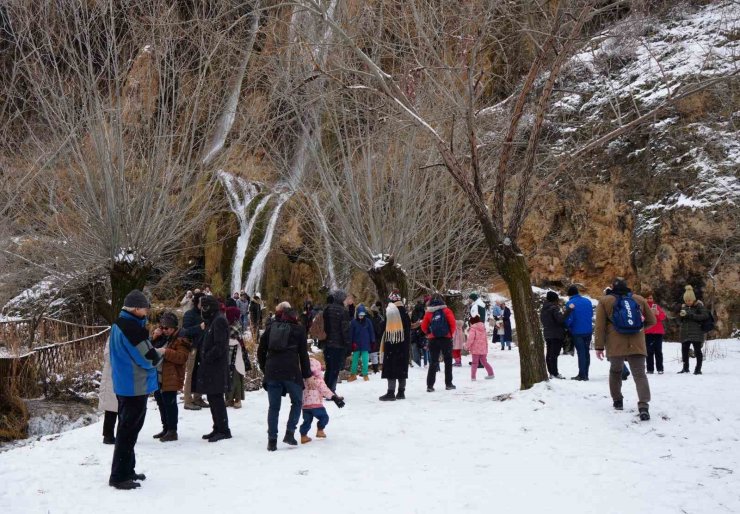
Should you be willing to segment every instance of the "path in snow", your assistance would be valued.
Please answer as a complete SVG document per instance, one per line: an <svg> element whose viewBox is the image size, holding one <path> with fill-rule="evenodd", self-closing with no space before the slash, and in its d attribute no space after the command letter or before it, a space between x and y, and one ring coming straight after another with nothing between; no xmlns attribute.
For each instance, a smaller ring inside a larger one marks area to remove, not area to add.
<svg viewBox="0 0 740 514"><path fill-rule="evenodd" d="M376 375L367 383L360 381L338 386L348 405L340 411L329 401L328 439L293 448L279 442L279 452L266 452L266 395L261 391L248 394L242 410L228 410L234 438L211 445L199 437L211 427L209 411L180 411L179 442L162 444L150 437L160 429L156 405L152 400L137 448L137 470L149 476L138 491L116 491L107 485L113 447L101 444L101 423L58 435L0 454L0 503L3 513L79 513L109 511L123 513L216 513L240 507L251 512L289 513L308 512L343 513L350 512L434 513L438 512L657 513L740 512L740 493L736 483L740 472L740 408L736 399L740 383L740 340L724 340L726 358L706 362L703 376L677 375L679 346L666 343L666 375L650 377L653 394L650 423L637 422L634 383L625 382L625 412L613 412L607 386L607 364L592 358L591 382L555 381L515 395L509 401L494 401L493 396L516 391L518 383L518 352L493 349L489 354L497 375L494 381L470 382L468 365L455 369L456 392L440 390L441 373L434 393L425 393L424 370L411 369L406 401L379 403L376 398L385 392L385 382ZM576 373L576 358L560 357L561 372L569 377ZM281 427L285 422L287 409L281 414Z"/></svg>

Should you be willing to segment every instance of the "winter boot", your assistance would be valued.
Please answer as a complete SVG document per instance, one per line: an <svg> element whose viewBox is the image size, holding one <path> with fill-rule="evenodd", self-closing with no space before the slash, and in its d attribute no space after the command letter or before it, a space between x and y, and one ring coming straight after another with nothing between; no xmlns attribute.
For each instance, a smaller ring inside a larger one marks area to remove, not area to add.
<svg viewBox="0 0 740 514"><path fill-rule="evenodd" d="M267 450L272 452L277 450L277 439L268 439L268 441Z"/></svg>
<svg viewBox="0 0 740 514"><path fill-rule="evenodd" d="M363 378L364 381L369 381L369 377L368 375L364 375Z"/></svg>
<svg viewBox="0 0 740 514"><path fill-rule="evenodd" d="M430 386L431 387L427 387L427 392L434 392L434 388Z"/></svg>
<svg viewBox="0 0 740 514"><path fill-rule="evenodd" d="M167 432L168 431L163 428L161 432L158 433L153 435L153 438L158 439L159 439L167 433Z"/></svg>
<svg viewBox="0 0 740 514"><path fill-rule="evenodd" d="M301 435L301 439L300 440L301 444L306 444L312 441L312 437L311 439L308 435Z"/></svg>
<svg viewBox="0 0 740 514"><path fill-rule="evenodd" d="M146 475L142 473L137 473L133 472L135 473L130 477L131 480L136 481L142 481L146 480Z"/></svg>
<svg viewBox="0 0 740 514"><path fill-rule="evenodd" d="M236 409L240 409L242 406L241 400L235 400L233 404L233 408Z"/></svg>
<svg viewBox="0 0 740 514"><path fill-rule="evenodd" d="M115 437L105 436L104 435L103 442L104 444L113 445L115 444Z"/></svg>
<svg viewBox="0 0 740 514"><path fill-rule="evenodd" d="M216 432L213 436L208 439L208 442L211 443L217 442L221 440L228 439L232 438L232 435L229 429L225 432Z"/></svg>
<svg viewBox="0 0 740 514"><path fill-rule="evenodd" d="M378 373L378 364L374 364L370 365L372 366L373 373L376 374Z"/></svg>
<svg viewBox="0 0 740 514"><path fill-rule="evenodd" d="M386 394L380 397L379 398L380 401L395 401L396 399L394 392L389 390Z"/></svg>
<svg viewBox="0 0 740 514"><path fill-rule="evenodd" d="M650 415L648 409L649 408L639 408L639 416L641 421L646 421L650 420Z"/></svg>
<svg viewBox="0 0 740 514"><path fill-rule="evenodd" d="M686 368L683 368L680 372L679 370L678 374L690 373L690 371L689 369L685 367Z"/></svg>
<svg viewBox="0 0 740 514"><path fill-rule="evenodd" d="M319 438L325 438L327 437L326 434L323 429L317 429L316 433L316 437Z"/></svg>
<svg viewBox="0 0 740 514"><path fill-rule="evenodd" d="M178 439L178 435L177 431L172 430L168 430L160 439L160 442L164 442L177 441Z"/></svg>
<svg viewBox="0 0 740 514"><path fill-rule="evenodd" d="M352 382L356 380L357 380L357 375L353 374L347 379L347 382Z"/></svg>
<svg viewBox="0 0 740 514"><path fill-rule="evenodd" d="M495 378L495 375L493 374L489 375L488 375L484 378L487 380L489 380ZM563 377L558 377L561 378L565 378Z"/></svg>
<svg viewBox="0 0 740 514"><path fill-rule="evenodd" d="M207 440L214 436L217 433L215 427L210 433L202 435L202 439L205 440Z"/></svg>
<svg viewBox="0 0 740 514"><path fill-rule="evenodd" d="M702 375L702 372L700 368L696 368L694 372L695 375Z"/></svg>
<svg viewBox="0 0 740 514"><path fill-rule="evenodd" d="M234 400L229 400L225 402L225 406L228 407L233 407L234 405Z"/></svg>
<svg viewBox="0 0 740 514"><path fill-rule="evenodd" d="M405 390L403 389L399 389L397 395L396 393L396 398L397 400L401 400L405 399Z"/></svg>
<svg viewBox="0 0 740 514"><path fill-rule="evenodd" d="M209 407L208 403L204 400L202 398L196 398L193 400L193 404L198 406L202 408L209 408Z"/></svg>
<svg viewBox="0 0 740 514"><path fill-rule="evenodd" d="M131 490L140 487L140 484L135 482L131 480L124 480L126 481L117 482L109 481L110 486L120 490Z"/></svg>
<svg viewBox="0 0 740 514"><path fill-rule="evenodd" d="M446 390L452 390L456 389L456 386L455 386L451 384L445 387Z"/></svg>
<svg viewBox="0 0 740 514"><path fill-rule="evenodd" d="M616 400L613 402L613 406L615 410L623 410L623 400Z"/></svg>
<svg viewBox="0 0 740 514"><path fill-rule="evenodd" d="M196 403L189 402L191 403L185 403L184 405L184 409L189 410L201 410L201 406L194 404Z"/></svg>
<svg viewBox="0 0 740 514"><path fill-rule="evenodd" d="M294 432L286 432L283 441L285 443L292 446L296 446L298 444L297 441L294 436Z"/></svg>

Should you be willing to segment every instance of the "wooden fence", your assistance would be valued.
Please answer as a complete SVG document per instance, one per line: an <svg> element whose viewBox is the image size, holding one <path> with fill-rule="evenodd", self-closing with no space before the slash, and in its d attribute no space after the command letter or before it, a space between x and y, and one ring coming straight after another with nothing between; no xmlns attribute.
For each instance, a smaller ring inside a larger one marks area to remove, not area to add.
<svg viewBox="0 0 740 514"><path fill-rule="evenodd" d="M81 325L43 317L37 323L32 320L19 320L0 323L0 387L16 387L22 397L34 397L45 393L50 380L59 378L80 369L102 369L103 351L110 327Z"/></svg>

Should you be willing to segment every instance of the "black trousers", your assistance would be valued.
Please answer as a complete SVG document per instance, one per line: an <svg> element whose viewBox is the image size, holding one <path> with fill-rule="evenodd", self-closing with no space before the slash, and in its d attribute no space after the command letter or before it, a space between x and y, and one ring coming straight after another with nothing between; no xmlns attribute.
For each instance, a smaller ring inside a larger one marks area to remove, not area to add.
<svg viewBox="0 0 740 514"><path fill-rule="evenodd" d="M429 341L430 359L430 363L427 378L427 387L430 388L434 386L436 378L436 374L439 368L439 357L441 352L445 366L445 385L448 386L452 385L452 340L449 338L436 338Z"/></svg>
<svg viewBox="0 0 740 514"><path fill-rule="evenodd" d="M546 362L548 373L553 376L559 376L558 367L558 357L563 345L563 340L561 339L546 338Z"/></svg>
<svg viewBox="0 0 740 514"><path fill-rule="evenodd" d="M140 431L144 424L148 395L127 397L118 396L118 426L110 478L110 482L121 482L131 479L135 472L135 455L134 448Z"/></svg>
<svg viewBox="0 0 740 514"><path fill-rule="evenodd" d="M118 413L111 411L105 411L104 415L103 430L103 437L110 438L115 438L115 429L116 421L118 417Z"/></svg>
<svg viewBox="0 0 740 514"><path fill-rule="evenodd" d="M229 433L229 426L224 394L208 394L207 399L211 413L213 422L213 430L219 433Z"/></svg>
<svg viewBox="0 0 740 514"><path fill-rule="evenodd" d="M647 371L651 373L657 368L657 371L662 372L664 371L663 364L663 357L662 346L663 334L645 334L646 341L647 357L646 366L647 364Z"/></svg>
<svg viewBox="0 0 740 514"><path fill-rule="evenodd" d="M162 426L164 431L177 431L178 421L177 392L175 391L165 391L165 392L158 390L153 394L158 405Z"/></svg>
<svg viewBox="0 0 740 514"><path fill-rule="evenodd" d="M695 356L697 360L696 366L695 370L701 371L702 366L703 358L702 350L703 342L691 341L686 341L681 343L682 345L682 352L683 370L689 370L689 354L690 346L693 345L694 349Z"/></svg>

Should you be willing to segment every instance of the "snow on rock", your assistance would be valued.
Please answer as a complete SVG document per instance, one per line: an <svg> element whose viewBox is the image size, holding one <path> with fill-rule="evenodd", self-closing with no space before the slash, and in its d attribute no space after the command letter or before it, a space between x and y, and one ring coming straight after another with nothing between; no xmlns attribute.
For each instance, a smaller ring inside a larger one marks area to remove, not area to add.
<svg viewBox="0 0 740 514"><path fill-rule="evenodd" d="M4 514L98 512L101 505L114 506L117 514L149 512L201 513L226 511L246 500L255 512L290 513L309 511L343 514L362 497L363 513L536 512L579 514L709 512L740 512L740 499L736 485L740 464L737 439L740 411L732 401L740 385L740 340L712 341L717 357L707 360L702 377L677 375L679 344L665 343L666 375L651 375L651 422L638 421L634 381L624 382L625 411L613 411L608 388L608 363L592 359L590 382L554 381L519 392L518 350L502 351L491 344L489 354L497 378L470 382L468 360L454 370L455 391L445 391L439 373L435 393L425 393L426 369L410 368L405 401L380 403L377 398L386 391L386 382L373 375L369 382L340 383L338 387L348 406L338 411L330 401L326 406L331 418L326 430L328 438L291 448L279 441L277 453L266 452L265 424L267 401L265 391L247 393L243 410L228 410L233 439L210 445L199 437L212 428L209 411L180 411L179 441L163 444L150 437L161 429L156 404L152 399L136 449L137 471L148 476L139 490L127 494L107 486L113 448L102 444L101 422L0 453L0 502ZM561 355L559 365L566 377L576 374L576 358ZM285 400L279 426L282 434L289 406ZM585 486L568 485L568 477L576 477Z"/></svg>

